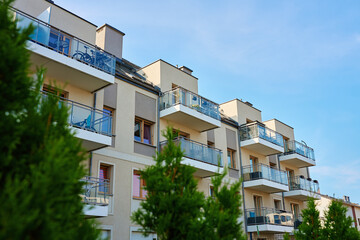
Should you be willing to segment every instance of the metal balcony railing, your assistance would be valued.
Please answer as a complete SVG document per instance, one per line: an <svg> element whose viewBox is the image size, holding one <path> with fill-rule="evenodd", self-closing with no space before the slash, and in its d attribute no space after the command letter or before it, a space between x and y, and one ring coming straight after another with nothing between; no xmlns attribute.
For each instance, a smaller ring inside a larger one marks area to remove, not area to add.
<svg viewBox="0 0 360 240"><path fill-rule="evenodd" d="M223 167L222 155L222 151L218 149L209 146L192 140L181 137L179 137L174 139L174 142L180 144L181 148L184 152L186 157L189 158L199 161L214 165L218 165L218 161L220 161L220 167ZM164 141L160 143L161 147L167 144L167 141Z"/></svg>
<svg viewBox="0 0 360 240"><path fill-rule="evenodd" d="M289 179L289 183L290 191L293 190L303 190L316 193L319 189L319 183L315 180L307 179L303 176L296 176L294 177Z"/></svg>
<svg viewBox="0 0 360 240"><path fill-rule="evenodd" d="M290 140L292 141L286 141L285 144L285 154L291 154L296 153L313 160L315 160L315 157L314 150L306 145L301 143L294 140Z"/></svg>
<svg viewBox="0 0 360 240"><path fill-rule="evenodd" d="M84 182L83 188L83 192L81 195L82 198L84 203L88 204L105 206L109 204L109 189L110 185L108 179L104 179L93 177L87 176L80 180Z"/></svg>
<svg viewBox="0 0 360 240"><path fill-rule="evenodd" d="M286 185L288 185L288 179L286 171L279 170L263 164L255 164L257 165L253 165L245 166L243 168L243 180L245 181L249 181L261 179L265 179Z"/></svg>
<svg viewBox="0 0 360 240"><path fill-rule="evenodd" d="M221 121L220 111L219 110L219 105L211 101L181 87L176 88L171 90L163 93L160 99L160 110L163 110L169 108L178 104L180 104L193 109L208 116Z"/></svg>
<svg viewBox="0 0 360 240"><path fill-rule="evenodd" d="M259 138L258 137L275 144L283 147L284 143L283 136L273 130L268 128L257 122L248 124L245 125L240 127L240 137L241 141L247 140L255 138Z"/></svg>
<svg viewBox="0 0 360 240"><path fill-rule="evenodd" d="M287 226L293 227L294 225L294 218L292 213L280 210L276 210L271 208L260 207L262 208L256 208L246 209L245 212L245 216L247 223L248 227L250 225L256 225L269 224Z"/></svg>
<svg viewBox="0 0 360 240"><path fill-rule="evenodd" d="M30 36L31 41L38 44L53 50L63 55L77 60L107 73L115 75L115 70L116 58L113 54L108 53L94 45L88 43L65 32L54 27L49 24L44 22L25 13L13 8L12 10L14 13L17 20L17 24L19 28L24 28L32 24L35 28L34 32Z"/></svg>
<svg viewBox="0 0 360 240"><path fill-rule="evenodd" d="M69 115L68 122L71 126L104 135L108 136L112 136L112 117L110 113L99 110L80 103L75 102L64 98L58 97L60 98L60 102L64 104L69 107ZM42 91L43 97L44 99L49 95L53 95L49 93Z"/></svg>

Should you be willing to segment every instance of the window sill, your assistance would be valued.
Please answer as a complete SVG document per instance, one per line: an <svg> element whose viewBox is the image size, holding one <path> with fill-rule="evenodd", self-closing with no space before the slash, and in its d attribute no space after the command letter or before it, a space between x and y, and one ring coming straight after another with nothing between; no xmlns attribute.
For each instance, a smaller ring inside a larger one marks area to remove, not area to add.
<svg viewBox="0 0 360 240"><path fill-rule="evenodd" d="M146 200L146 198L134 197L131 198L134 200L142 200L142 201Z"/></svg>
<svg viewBox="0 0 360 240"><path fill-rule="evenodd" d="M156 148L156 146L149 144L145 143L135 140L133 141L136 143L137 143L147 146L151 147Z"/></svg>

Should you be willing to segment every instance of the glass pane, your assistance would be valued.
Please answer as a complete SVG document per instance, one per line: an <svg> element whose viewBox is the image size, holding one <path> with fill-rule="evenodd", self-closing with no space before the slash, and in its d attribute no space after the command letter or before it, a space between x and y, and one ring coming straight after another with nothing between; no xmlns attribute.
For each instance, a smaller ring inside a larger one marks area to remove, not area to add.
<svg viewBox="0 0 360 240"><path fill-rule="evenodd" d="M139 141L141 141L141 129L140 125L141 126L140 122L135 122L134 133L134 140Z"/></svg>
<svg viewBox="0 0 360 240"><path fill-rule="evenodd" d="M144 124L144 140L143 138L144 143L151 144L151 126L146 124Z"/></svg>
<svg viewBox="0 0 360 240"><path fill-rule="evenodd" d="M133 196L136 197L140 197L140 176L134 173L133 178Z"/></svg>

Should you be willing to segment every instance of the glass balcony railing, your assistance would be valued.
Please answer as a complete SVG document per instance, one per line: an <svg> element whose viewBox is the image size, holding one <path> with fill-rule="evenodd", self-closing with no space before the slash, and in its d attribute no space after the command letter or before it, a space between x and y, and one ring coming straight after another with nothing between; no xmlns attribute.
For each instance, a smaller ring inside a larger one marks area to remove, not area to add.
<svg viewBox="0 0 360 240"><path fill-rule="evenodd" d="M108 136L112 136L112 117L110 113L99 110L64 98L60 98L60 102L68 106L69 108L69 117L68 122L71 126L93 132ZM51 93L42 92L44 98Z"/></svg>
<svg viewBox="0 0 360 240"><path fill-rule="evenodd" d="M192 140L181 137L179 137L173 140L175 141L173 142L180 143L181 148L184 152L185 153L185 157L193 159L199 161L214 165L218 165L218 161L220 161L220 167L223 167L222 156L222 151L204 144L196 142ZM160 143L162 147L163 146L167 144L167 140Z"/></svg>
<svg viewBox="0 0 360 240"><path fill-rule="evenodd" d="M44 22L18 10L13 9L15 15L18 22L17 23L18 27L23 28L32 24L35 28L34 32L30 36L31 41L55 51L63 55L77 60L107 73L115 75L115 69L116 57L95 46L75 37L68 34Z"/></svg>
<svg viewBox="0 0 360 240"><path fill-rule="evenodd" d="M208 116L218 120L221 120L219 109L219 105L194 93L180 87L171 90L163 93L160 100L160 110L163 110L179 104L181 104L185 106L193 109Z"/></svg>
<svg viewBox="0 0 360 240"><path fill-rule="evenodd" d="M81 195L82 198L84 203L87 204L97 205L101 205L105 206L109 204L109 189L110 185L108 179L104 179L87 176L80 180L84 183L83 188L83 192Z"/></svg>
<svg viewBox="0 0 360 240"><path fill-rule="evenodd" d="M279 170L263 164L255 164L257 165L253 165L245 166L243 168L243 180L245 181L249 181L261 179L265 179L286 185L288 185L288 179L286 171Z"/></svg>
<svg viewBox="0 0 360 240"><path fill-rule="evenodd" d="M256 122L255 123L251 123L240 127L240 137L241 141L247 140L255 138L259 138L258 137L275 144L283 147L284 145L283 136L280 134Z"/></svg>
<svg viewBox="0 0 360 240"><path fill-rule="evenodd" d="M276 225L288 226L293 227L294 225L294 218L292 213L280 210L277 210L263 207L259 208L245 209L245 216L247 223L248 226L253 225L271 224Z"/></svg>
<svg viewBox="0 0 360 240"><path fill-rule="evenodd" d="M292 178L289 179L290 191L293 190L305 190L311 192L318 192L319 188L319 184L317 180L315 180L307 179L302 176L294 176L296 177Z"/></svg>
<svg viewBox="0 0 360 240"><path fill-rule="evenodd" d="M286 141L285 144L285 154L289 154L296 153L313 160L315 160L315 157L314 150L306 145L301 143L294 140L290 141Z"/></svg>

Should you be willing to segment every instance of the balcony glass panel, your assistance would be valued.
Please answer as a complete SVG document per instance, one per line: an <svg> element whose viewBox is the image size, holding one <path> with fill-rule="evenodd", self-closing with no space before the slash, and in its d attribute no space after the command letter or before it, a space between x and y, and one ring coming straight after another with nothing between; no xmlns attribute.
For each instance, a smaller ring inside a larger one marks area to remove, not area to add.
<svg viewBox="0 0 360 240"><path fill-rule="evenodd" d="M249 181L261 179L265 179L286 185L288 185L288 180L287 173L284 171L279 170L263 164L257 164L255 165L244 166L243 169L243 180L245 181Z"/></svg>
<svg viewBox="0 0 360 240"><path fill-rule="evenodd" d="M263 207L259 208L245 209L245 215L247 223L247 225L256 225L269 224L287 226L294 226L294 220L292 212L288 212L280 210L276 210L271 208L266 208Z"/></svg>
<svg viewBox="0 0 360 240"><path fill-rule="evenodd" d="M305 190L311 192L318 192L319 188L319 184L317 181L313 181L309 179L307 179L301 176L297 176L293 178L290 178L289 185L290 183L290 191L293 190Z"/></svg>
<svg viewBox="0 0 360 240"><path fill-rule="evenodd" d="M48 24L17 10L13 10L15 13L18 27L24 28L32 24L35 28L34 32L30 36L31 41L38 44L46 47L66 56L77 60L107 73L114 75L115 73L115 69L116 57L95 46L68 34Z"/></svg>
<svg viewBox="0 0 360 240"><path fill-rule="evenodd" d="M97 178L88 176L87 176L80 180L84 183L83 188L83 192L81 195L82 199L85 204L102 205L108 205L109 203L109 188L110 184L108 179Z"/></svg>
<svg viewBox="0 0 360 240"><path fill-rule="evenodd" d="M178 104L181 104L187 107L191 108L217 120L221 120L219 109L219 105L194 93L180 87L174 89L163 93L160 100L161 104L160 105L160 110L163 110L169 108Z"/></svg>
<svg viewBox="0 0 360 240"><path fill-rule="evenodd" d="M313 149L301 143L294 140L290 141L286 141L285 146L285 154L289 154L296 153L313 160L315 160L315 156L314 151Z"/></svg>
<svg viewBox="0 0 360 240"><path fill-rule="evenodd" d="M222 151L218 149L193 141L192 140L181 137L174 139L174 142L179 143L180 143L181 149L184 151L185 157L189 158L214 165L218 165L218 161L220 161L220 166L222 167L223 166L222 157ZM166 145L167 141L165 141L160 143L162 147L163 146Z"/></svg>
<svg viewBox="0 0 360 240"><path fill-rule="evenodd" d="M60 102L64 104L69 107L69 117L68 122L71 126L93 132L98 133L103 135L112 136L112 118L111 113L104 111L99 110L67 99L60 98ZM51 94L43 92L43 96L44 98Z"/></svg>
<svg viewBox="0 0 360 240"><path fill-rule="evenodd" d="M283 136L275 131L268 128L259 124L260 123L251 123L240 128L240 135L241 141L247 140L255 138L261 138L265 140L275 144L283 147L284 145Z"/></svg>

